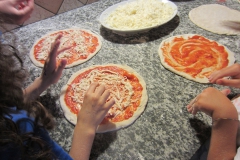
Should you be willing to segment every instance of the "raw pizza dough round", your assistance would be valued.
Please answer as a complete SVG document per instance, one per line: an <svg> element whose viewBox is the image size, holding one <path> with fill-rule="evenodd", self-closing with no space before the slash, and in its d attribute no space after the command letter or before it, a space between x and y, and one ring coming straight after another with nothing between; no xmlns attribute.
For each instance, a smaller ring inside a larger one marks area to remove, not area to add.
<svg viewBox="0 0 240 160"><path fill-rule="evenodd" d="M65 47L72 46L71 48L61 53L57 56L57 61L60 61L60 59L67 59L67 64L64 68L69 68L83 63L87 61L95 55L96 55L99 50L101 49L102 43L100 38L101 37L89 30L76 28L69 28L71 29L60 30L51 32L43 36L35 42L30 52L30 58L33 63L37 66L39 67L43 67L46 60L49 54L51 47L52 44L57 36L57 35L62 34L62 36L60 40L60 45L58 50L60 50Z"/></svg>
<svg viewBox="0 0 240 160"><path fill-rule="evenodd" d="M60 103L65 115L66 119L75 125L77 121L77 112L80 110L84 95L85 92L89 87L91 83L96 81L100 84L105 85L106 89L110 91L110 97L113 97L115 99L115 103L112 107L108 112L105 118L109 116L113 117L112 121L108 120L100 124L97 129L97 133L113 131L126 127L132 124L141 114L144 110L146 106L148 98L146 88L146 84L143 78L133 69L126 65L107 64L105 65L96 65L80 70L72 75L66 85L62 88L60 98ZM126 115L128 109L132 109L133 103L139 103L135 111L133 111L133 115L126 119L117 122L116 123L114 119L121 119L121 117ZM136 87L133 87L129 81L133 76L138 79L133 79L134 81L136 80L142 90L141 91L138 87L138 91L135 91ZM74 108L70 110L65 98L75 103ZM79 75L83 75L84 73L85 77L81 77L79 82ZM127 72L126 76L122 76L122 73L124 73ZM139 92L142 93L140 97L137 96ZM104 77L97 80L95 78L97 77ZM119 106L124 110L120 111ZM121 84L121 87L117 86L117 84ZM77 88L78 92L74 92ZM120 118L116 117L120 115ZM109 69L112 67L114 69ZM124 71L125 72L119 72Z"/></svg>
<svg viewBox="0 0 240 160"><path fill-rule="evenodd" d="M202 5L198 7L193 9L189 12L189 16L190 20L198 26L213 33L231 35L236 35L240 34L240 12L236 10L231 9L225 6L217 4L209 4L207 5Z"/></svg>
<svg viewBox="0 0 240 160"><path fill-rule="evenodd" d="M188 79L201 83L209 83L208 76L215 71L220 70L220 69L234 64L235 60L234 53L232 52L226 47L212 40L206 38L202 36L194 34L187 34L183 35L179 35L168 38L161 42L158 51L162 65L166 68L175 73Z"/></svg>

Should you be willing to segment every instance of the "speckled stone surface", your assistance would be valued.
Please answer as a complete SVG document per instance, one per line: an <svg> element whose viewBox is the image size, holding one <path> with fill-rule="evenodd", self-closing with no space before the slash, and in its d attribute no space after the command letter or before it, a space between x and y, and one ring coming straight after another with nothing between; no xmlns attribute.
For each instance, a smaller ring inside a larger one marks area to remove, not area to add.
<svg viewBox="0 0 240 160"><path fill-rule="evenodd" d="M196 136L194 129L190 125L189 120L192 116L188 114L185 107L190 101L193 98L205 88L212 86L216 87L220 89L224 87L214 85L197 83L186 79L167 70L161 65L157 50L161 41L171 36L182 34L194 33L199 34L223 44L236 54L236 60L240 63L240 36L234 36L218 35L207 31L198 27L189 20L188 16L188 12L193 8L203 4L220 3L215 0L196 0L192 1L182 0L175 1L179 11L176 17L168 23L151 31L133 36L124 37L115 34L101 26L98 20L101 13L108 7L122 1L120 0L100 0L100 1L56 16L12 31L16 37L9 33L4 34L5 42L14 43L22 54L26 54L25 58L26 66L29 70L30 74L30 78L26 83L26 85L32 82L35 78L41 74L41 68L34 66L27 55L33 44L36 40L48 32L73 27L78 27L92 30L102 36L103 45L101 50L91 59L85 63L69 69L65 69L61 79L57 84L53 85L42 95L41 100L45 106L51 110L57 122L56 128L49 133L66 151L69 151L71 144L71 139L74 126L69 123L64 117L59 102L59 94L62 87L68 80L73 73L83 68L96 64L105 64L109 63L122 64L126 64L134 69L141 74L146 82L149 99L145 110L141 116L132 125L127 128L112 132L96 135L91 154L91 159L112 160L110 159L124 160L128 159L135 160L139 159L150 160L186 160L190 158L200 146L200 143ZM228 0L222 4L240 11L240 4L235 0ZM209 118L203 114L197 114L197 118L210 125ZM233 89L233 93L237 93L239 90Z"/></svg>

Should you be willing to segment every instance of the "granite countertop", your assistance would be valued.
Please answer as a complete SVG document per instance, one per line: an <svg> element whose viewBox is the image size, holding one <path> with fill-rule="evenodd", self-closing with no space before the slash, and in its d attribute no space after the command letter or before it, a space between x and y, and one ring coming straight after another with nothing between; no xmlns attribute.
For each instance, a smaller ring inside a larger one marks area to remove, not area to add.
<svg viewBox="0 0 240 160"><path fill-rule="evenodd" d="M205 88L212 86L222 89L220 86L209 84L202 84L188 80L167 70L161 65L157 50L161 41L171 36L182 34L199 34L223 44L236 54L236 61L240 62L239 56L240 44L240 36L234 36L218 35L207 31L198 27L189 20L188 16L188 12L193 8L203 4L220 3L216 0L177 0L174 2L178 7L178 13L176 17L168 23L152 30L146 33L126 37L115 34L101 26L98 20L101 13L108 7L122 1L120 0L101 0L95 3L55 16L51 18L22 27L13 31L15 37L10 33L3 34L5 42L15 43L20 52L25 55L26 66L30 72L30 79L27 80L26 85L30 83L41 74L41 69L33 65L28 56L29 51L36 40L48 32L73 27L78 27L92 30L102 36L103 45L101 50L91 59L85 63L69 69L65 69L61 79L57 84L53 85L42 95L41 100L44 105L52 111L57 123L55 129L49 133L66 151L69 151L71 144L71 139L74 127L65 119L59 103L59 94L62 87L68 80L73 73L81 69L95 64L99 65L108 63L125 64L131 67L141 74L147 84L147 88L149 99L145 110L141 116L131 125L127 128L112 132L96 135L91 154L91 159L113 159L124 160L128 159L163 160L186 160L190 158L200 146L200 143L193 128L192 128L188 119L193 117L187 111L185 107L190 101L193 98ZM221 4L240 11L240 4L235 0L228 0ZM210 124L209 118L203 114L197 114L197 118L207 124ZM239 91L233 88L233 94Z"/></svg>

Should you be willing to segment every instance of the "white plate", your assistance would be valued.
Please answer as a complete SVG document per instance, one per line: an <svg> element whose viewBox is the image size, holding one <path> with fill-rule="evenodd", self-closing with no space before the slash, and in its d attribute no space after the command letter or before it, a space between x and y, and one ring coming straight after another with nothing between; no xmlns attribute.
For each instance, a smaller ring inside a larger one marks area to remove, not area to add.
<svg viewBox="0 0 240 160"><path fill-rule="evenodd" d="M145 32L153 28L159 27L160 26L168 22L175 17L178 11L177 6L172 2L168 0L158 0L161 2L169 4L174 10L174 11L171 17L164 22L160 24L158 24L154 26L138 29L118 29L110 27L106 22L105 22L108 17L118 6L123 5L130 2L136 1L138 0L127 0L129 1L124 1L116 4L108 8L100 15L100 19L99 20L102 26L115 32L116 33L131 34L136 33Z"/></svg>

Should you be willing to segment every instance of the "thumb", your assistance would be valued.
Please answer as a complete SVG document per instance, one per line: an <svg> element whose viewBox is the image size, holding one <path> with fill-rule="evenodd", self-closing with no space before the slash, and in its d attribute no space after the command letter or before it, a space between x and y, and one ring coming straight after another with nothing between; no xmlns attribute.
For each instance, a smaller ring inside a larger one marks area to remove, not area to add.
<svg viewBox="0 0 240 160"><path fill-rule="evenodd" d="M62 72L65 67L67 63L67 61L68 60L64 59L62 60L61 60L59 65L57 67L55 71L55 75L54 78L53 83L57 83L57 82L60 78L62 74Z"/></svg>
<svg viewBox="0 0 240 160"><path fill-rule="evenodd" d="M231 90L227 88L220 91L226 96L231 93Z"/></svg>
<svg viewBox="0 0 240 160"><path fill-rule="evenodd" d="M65 67L67 63L67 60L66 59L62 59L60 62L60 63L57 69L57 72L62 72L62 71Z"/></svg>

